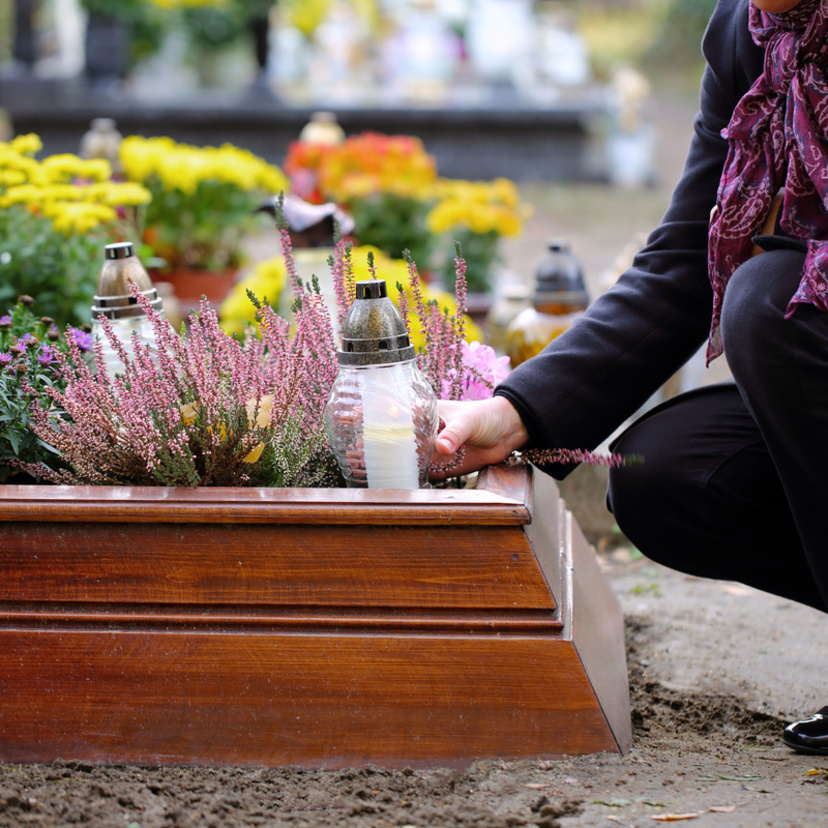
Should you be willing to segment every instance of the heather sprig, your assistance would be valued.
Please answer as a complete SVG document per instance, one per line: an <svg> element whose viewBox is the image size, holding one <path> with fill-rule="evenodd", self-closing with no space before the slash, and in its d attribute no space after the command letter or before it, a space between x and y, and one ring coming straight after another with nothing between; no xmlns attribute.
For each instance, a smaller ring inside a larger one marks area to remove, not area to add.
<svg viewBox="0 0 828 828"><path fill-rule="evenodd" d="M644 460L638 455L623 455L616 453L602 453L580 449L561 449L527 449L513 454L510 458L510 462L519 462L526 459L536 465L557 464L567 464L571 465L582 464L615 468L638 465Z"/></svg>
<svg viewBox="0 0 828 828"><path fill-rule="evenodd" d="M481 399L491 395L497 382L503 378L508 370L502 359L495 364L496 355L492 349L478 342L469 343L466 339L467 328L465 266L461 248L457 244L455 252L456 286L456 309L452 312L433 300L426 302L416 263L406 251L408 291L398 283L401 315L411 331L414 318L422 334L423 343L418 350L418 365L439 399L452 400Z"/></svg>
<svg viewBox="0 0 828 828"><path fill-rule="evenodd" d="M355 296L355 280L352 256L352 243L341 239L337 239L334 256L328 259L328 263L332 273L335 293L337 302L337 320L339 329L341 329Z"/></svg>

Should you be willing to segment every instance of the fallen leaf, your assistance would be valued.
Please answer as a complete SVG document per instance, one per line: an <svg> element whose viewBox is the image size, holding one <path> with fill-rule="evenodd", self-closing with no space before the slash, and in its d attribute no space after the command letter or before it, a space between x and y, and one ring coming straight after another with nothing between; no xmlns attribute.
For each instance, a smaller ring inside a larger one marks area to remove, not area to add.
<svg viewBox="0 0 828 828"><path fill-rule="evenodd" d="M815 767L805 772L805 776L822 775L828 775L828 768Z"/></svg>
<svg viewBox="0 0 828 828"><path fill-rule="evenodd" d="M723 806L712 806L708 809L712 812L721 813L733 813L737 806L735 805L727 805Z"/></svg>
<svg viewBox="0 0 828 828"><path fill-rule="evenodd" d="M739 585L729 585L729 584L720 587L724 592L728 594L740 596L745 595L750 595L753 590Z"/></svg>
<svg viewBox="0 0 828 828"><path fill-rule="evenodd" d="M699 813L695 812L680 814L672 814L668 813L659 815L655 815L650 817L652 820L669 822L670 821L679 821L693 819L699 817Z"/></svg>
<svg viewBox="0 0 828 828"><path fill-rule="evenodd" d="M551 787L553 783L525 783L525 787L529 789L541 789Z"/></svg>

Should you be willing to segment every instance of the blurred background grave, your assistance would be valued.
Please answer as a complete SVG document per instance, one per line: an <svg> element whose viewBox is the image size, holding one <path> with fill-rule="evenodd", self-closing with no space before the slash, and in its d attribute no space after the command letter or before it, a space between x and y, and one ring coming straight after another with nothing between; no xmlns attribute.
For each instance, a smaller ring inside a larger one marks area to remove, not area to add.
<svg viewBox="0 0 828 828"><path fill-rule="evenodd" d="M472 178L510 177L517 180L590 180L650 185L654 176L650 97L644 72L660 71L666 55L673 75L698 64L698 36L712 0L681 4L667 0L278 0L0 0L0 101L17 132L38 132L48 153L76 150L78 136L95 117L113 117L125 133L160 134L199 145L231 141L277 163L315 109L333 110L347 134L367 130L418 135L446 176Z"/></svg>

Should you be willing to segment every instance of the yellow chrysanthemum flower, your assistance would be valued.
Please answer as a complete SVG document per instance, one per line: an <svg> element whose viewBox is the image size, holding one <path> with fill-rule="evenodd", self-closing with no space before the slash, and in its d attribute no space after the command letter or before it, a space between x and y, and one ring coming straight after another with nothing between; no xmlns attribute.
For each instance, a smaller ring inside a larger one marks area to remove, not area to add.
<svg viewBox="0 0 828 828"><path fill-rule="evenodd" d="M247 293L248 289L261 301L277 306L282 292L287 282L287 273L283 257L278 256L259 263L250 274L236 283L220 307L219 312L222 327L227 333L242 336L248 327L255 324L255 308Z"/></svg>
<svg viewBox="0 0 828 828"><path fill-rule="evenodd" d="M40 137L32 132L28 134L20 135L14 138L7 144L14 153L27 156L32 156L41 151L43 146Z"/></svg>
<svg viewBox="0 0 828 828"><path fill-rule="evenodd" d="M132 182L107 182L89 186L87 192L89 197L104 204L115 207L128 207L144 205L150 202L152 197L150 191L142 185Z"/></svg>
<svg viewBox="0 0 828 828"><path fill-rule="evenodd" d="M330 9L331 0L281 0L280 4L284 9L287 21L292 26L300 30L306 37L310 38L316 29L326 18Z"/></svg>
<svg viewBox="0 0 828 828"><path fill-rule="evenodd" d="M34 184L43 184L48 183L48 176L40 163L30 157L16 153L10 150L0 153L0 168L8 170L15 170L21 173L25 176L27 182Z"/></svg>
<svg viewBox="0 0 828 828"><path fill-rule="evenodd" d="M7 190L5 194L0 195L0 207L5 208L17 205L39 205L42 199L42 189L36 186L29 184L24 184L19 186L11 187Z"/></svg>
<svg viewBox="0 0 828 828"><path fill-rule="evenodd" d="M472 182L461 180L442 180L437 184L438 202L427 216L428 229L437 234L442 234L457 228L466 228L477 234L495 232L501 235L514 236L521 232L524 220L531 214L528 205L521 203L518 190L514 182L504 178L498 178L491 182Z"/></svg>
<svg viewBox="0 0 828 828"><path fill-rule="evenodd" d="M0 164L0 186L5 187L9 187L18 186L23 184L27 181L25 174L19 170L4 170Z"/></svg>
<svg viewBox="0 0 828 828"><path fill-rule="evenodd" d="M65 202L51 202L43 205L43 215L51 219L54 230L68 236L87 233L98 226L115 220L117 215L114 209L105 205L82 202L69 203Z"/></svg>
<svg viewBox="0 0 828 828"><path fill-rule="evenodd" d="M282 171L246 150L227 144L220 147L196 147L177 143L168 138L143 138L139 136L130 136L121 143L120 158L127 176L131 181L148 182L155 176L166 190L177 190L192 196L197 191L199 183L212 181L233 185L247 191L259 188L272 192L288 189L289 184Z"/></svg>
<svg viewBox="0 0 828 828"><path fill-rule="evenodd" d="M67 182L79 177L82 161L78 156L72 154L65 153L50 156L42 161L42 165L50 182L55 184Z"/></svg>
<svg viewBox="0 0 828 828"><path fill-rule="evenodd" d="M69 184L51 184L44 187L40 188L39 197L41 202L62 201L71 202L84 200L85 196L85 187Z"/></svg>

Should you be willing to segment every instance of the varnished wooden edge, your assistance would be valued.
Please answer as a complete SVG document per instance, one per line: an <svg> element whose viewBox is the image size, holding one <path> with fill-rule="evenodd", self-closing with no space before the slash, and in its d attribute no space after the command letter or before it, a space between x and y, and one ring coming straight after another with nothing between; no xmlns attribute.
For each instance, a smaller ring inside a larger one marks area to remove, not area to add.
<svg viewBox="0 0 828 828"><path fill-rule="evenodd" d="M39 521L52 522L75 521L136 523L151 522L220 523L437 525L454 522L463 525L521 525L531 522L531 472L528 466L499 466L483 470L476 489L425 489L415 490L231 488L205 488L21 485L0 485L0 521Z"/></svg>
<svg viewBox="0 0 828 828"><path fill-rule="evenodd" d="M627 755L632 746L632 733L623 613L617 598L602 575L593 549L589 546L572 514L566 510L565 547L567 559L567 585L565 589L570 608L564 628L564 636L573 641L580 660L620 752Z"/></svg>
<svg viewBox="0 0 828 828"><path fill-rule="evenodd" d="M209 633L236 630L282 633L314 629L328 634L345 633L381 634L386 633L477 635L559 636L564 625L549 611L494 611L443 609L430 611L420 608L410 610L386 609L309 610L302 607L267 608L148 606L46 604L30 602L0 605L0 629L78 629L103 628L111 633L137 629L160 632L184 629Z"/></svg>

